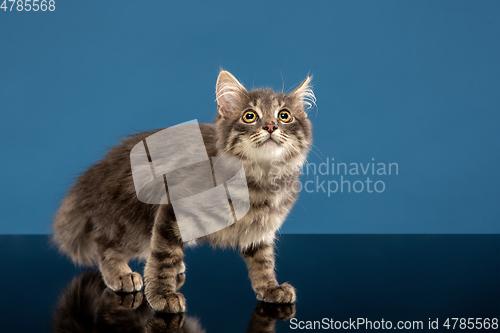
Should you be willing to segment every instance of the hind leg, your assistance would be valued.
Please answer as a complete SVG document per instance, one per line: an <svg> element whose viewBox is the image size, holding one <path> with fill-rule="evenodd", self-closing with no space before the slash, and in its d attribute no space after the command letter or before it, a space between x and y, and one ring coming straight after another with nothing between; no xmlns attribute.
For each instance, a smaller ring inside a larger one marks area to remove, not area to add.
<svg viewBox="0 0 500 333"><path fill-rule="evenodd" d="M138 273L132 271L128 264L129 257L128 259L120 252L108 248L101 253L99 267L104 281L107 286L114 291L121 292L132 292L141 290L143 286L142 276Z"/></svg>

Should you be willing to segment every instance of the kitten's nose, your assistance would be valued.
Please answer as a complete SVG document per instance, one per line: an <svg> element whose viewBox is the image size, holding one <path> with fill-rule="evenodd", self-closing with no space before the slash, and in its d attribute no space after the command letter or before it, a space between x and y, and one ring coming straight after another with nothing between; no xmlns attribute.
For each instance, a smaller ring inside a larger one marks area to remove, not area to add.
<svg viewBox="0 0 500 333"><path fill-rule="evenodd" d="M277 126L273 124L268 124L270 125L265 125L263 128L263 129L269 131L267 132L271 133L278 128Z"/></svg>

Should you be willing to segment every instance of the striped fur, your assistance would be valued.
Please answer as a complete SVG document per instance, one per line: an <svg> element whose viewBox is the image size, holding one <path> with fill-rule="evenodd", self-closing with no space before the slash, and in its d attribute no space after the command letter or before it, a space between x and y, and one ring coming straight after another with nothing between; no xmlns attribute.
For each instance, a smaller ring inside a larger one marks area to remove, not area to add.
<svg viewBox="0 0 500 333"><path fill-rule="evenodd" d="M274 245L275 233L281 226L297 198L297 194L290 185L297 181L311 142L311 125L304 108L313 98L309 77L292 92L287 94L266 89L248 91L228 72L222 71L219 76L216 91L218 106L218 114L213 124L200 124L200 129L209 157L215 156L236 157L242 161L246 174L250 200L250 210L243 218L229 227L201 238L196 242L206 242L218 247L230 247L238 249L247 263L252 284L258 299L274 303L289 303L295 301L294 288L287 284L278 285L274 271ZM155 310L175 313L185 311L186 302L182 294L177 291L185 278L183 256L183 244L171 205L155 205L145 204L137 200L132 178L129 155L134 145L157 131L151 131L130 136L119 145L111 149L105 157L80 176L68 193L56 215L53 225L54 233L53 240L74 262L84 265L98 265L107 286L113 290L128 292L139 290L143 287L142 277L128 267L128 261L133 258L145 259L145 296ZM245 123L243 115L250 111L257 115L255 122ZM283 110L291 114L291 121L285 122L279 118Z"/></svg>

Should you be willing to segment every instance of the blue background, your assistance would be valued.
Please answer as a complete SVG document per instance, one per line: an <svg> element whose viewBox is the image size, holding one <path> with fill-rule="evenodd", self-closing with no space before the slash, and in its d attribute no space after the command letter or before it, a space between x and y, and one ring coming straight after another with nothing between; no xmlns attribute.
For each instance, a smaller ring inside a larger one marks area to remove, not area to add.
<svg viewBox="0 0 500 333"><path fill-rule="evenodd" d="M102 157L120 138L135 131L166 127L192 119L209 123L216 113L214 86L220 66L229 70L248 88L266 86L287 90L302 80L309 72L313 75L318 108L311 111L316 146L308 161L318 164L327 158L346 163L399 163L399 175L373 177L384 181L386 188L383 193L337 193L329 197L324 193L303 193L282 229L283 233L499 233L500 64L500 1L310 1L253 2L213 1L209 2L175 1L56 1L55 12L0 12L0 57L0 139L1 145L0 186L0 233L49 233L52 217L65 193L78 174ZM339 180L336 176L322 176L322 180Z"/></svg>

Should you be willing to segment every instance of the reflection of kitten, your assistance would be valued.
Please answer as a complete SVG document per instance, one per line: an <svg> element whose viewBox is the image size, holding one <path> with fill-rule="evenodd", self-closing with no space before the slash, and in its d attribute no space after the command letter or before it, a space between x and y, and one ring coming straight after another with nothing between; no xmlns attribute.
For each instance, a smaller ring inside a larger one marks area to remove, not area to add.
<svg viewBox="0 0 500 333"><path fill-rule="evenodd" d="M117 294L106 287L99 273L89 270L74 279L60 297L53 319L53 329L54 333L99 332L149 332L206 333L198 319L183 314L173 314L155 313L143 298L143 291ZM254 311L248 326L248 333L270 333L275 332L276 320L288 320L295 315L295 304L267 304L259 302Z"/></svg>
<svg viewBox="0 0 500 333"><path fill-rule="evenodd" d="M198 320L192 317L187 317L182 314L171 314L167 316L156 314L144 300L142 291L134 293L118 294L106 287L99 273L89 270L74 279L60 297L53 319L53 329L54 333L82 332L168 332L205 333Z"/></svg>
<svg viewBox="0 0 500 333"><path fill-rule="evenodd" d="M296 200L297 192L285 190L297 180L311 141L311 125L304 110L314 99L309 77L291 93L287 94L266 89L247 91L229 72L221 71L216 86L218 113L214 125L201 123L200 128L209 157L216 156L235 157L242 161L246 174L251 206L246 216L227 228L198 239L216 246L238 248L247 264L252 285L258 299L271 303L290 303L295 301L295 291L287 282L279 286L274 273L274 244L275 235ZM148 301L155 310L175 313L185 311L185 300L182 294L176 291L177 275L184 276L183 245L171 205L151 205L142 203L137 199L131 175L130 152L133 146L155 131L130 136L80 177L65 198L53 224L55 243L78 264L98 265L107 286L116 291L130 292L141 289L143 284L141 275L131 270L128 265L129 259L138 257L147 259L145 270L145 293Z"/></svg>

